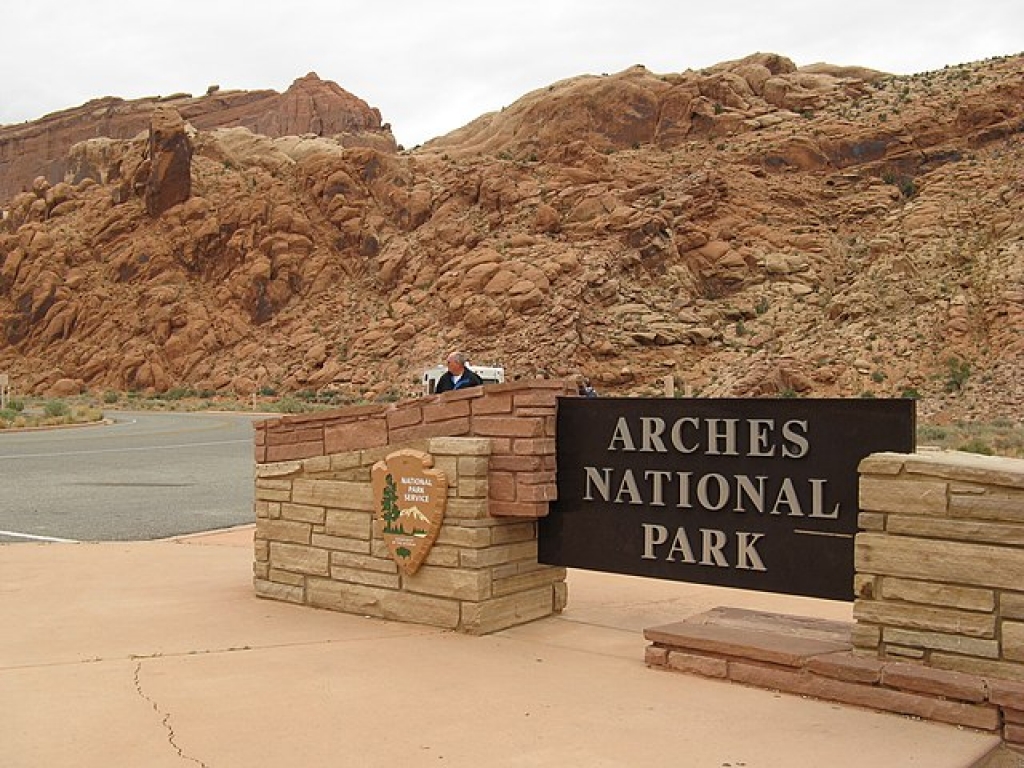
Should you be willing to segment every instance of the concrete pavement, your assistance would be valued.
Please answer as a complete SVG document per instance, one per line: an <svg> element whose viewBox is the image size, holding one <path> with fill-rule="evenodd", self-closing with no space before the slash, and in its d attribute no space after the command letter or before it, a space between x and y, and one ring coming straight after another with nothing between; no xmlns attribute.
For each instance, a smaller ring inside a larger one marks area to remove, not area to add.
<svg viewBox="0 0 1024 768"><path fill-rule="evenodd" d="M9 768L231 766L474 766L743 766L750 768L816 765L957 768L980 765L1000 742L994 735L644 667L644 628L682 619L720 605L849 621L851 609L847 604L570 570L568 608L562 615L481 638L257 599L251 588L252 528L224 532L156 542L0 545L0 764Z"/></svg>

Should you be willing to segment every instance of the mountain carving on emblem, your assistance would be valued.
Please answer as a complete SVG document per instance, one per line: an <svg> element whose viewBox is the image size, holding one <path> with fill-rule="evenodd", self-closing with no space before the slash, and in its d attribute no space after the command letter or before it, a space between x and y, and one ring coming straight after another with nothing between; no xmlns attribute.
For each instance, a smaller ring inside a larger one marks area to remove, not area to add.
<svg viewBox="0 0 1024 768"><path fill-rule="evenodd" d="M404 533L419 536L425 536L431 520L416 507L413 506L401 511L398 524Z"/></svg>

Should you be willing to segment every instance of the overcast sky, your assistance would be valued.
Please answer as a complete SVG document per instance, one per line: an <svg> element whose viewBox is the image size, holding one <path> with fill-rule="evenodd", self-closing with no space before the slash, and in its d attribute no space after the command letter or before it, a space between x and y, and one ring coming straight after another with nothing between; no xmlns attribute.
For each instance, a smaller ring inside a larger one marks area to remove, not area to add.
<svg viewBox="0 0 1024 768"><path fill-rule="evenodd" d="M19 123L102 96L135 98L185 92L201 96L212 83L224 89L284 89L311 70L379 108L399 143L411 147L457 128L486 112L498 110L530 91L575 75L614 73L638 63L659 74L696 69L761 51L786 55L799 66L819 62L865 66L903 75L1024 51L1024 0L777 0L705 0L697 4L679 0L433 0L361 0L309 0L303 3L263 0L177 0L171 4L127 3L122 0L5 1L0 20L0 124Z"/></svg>

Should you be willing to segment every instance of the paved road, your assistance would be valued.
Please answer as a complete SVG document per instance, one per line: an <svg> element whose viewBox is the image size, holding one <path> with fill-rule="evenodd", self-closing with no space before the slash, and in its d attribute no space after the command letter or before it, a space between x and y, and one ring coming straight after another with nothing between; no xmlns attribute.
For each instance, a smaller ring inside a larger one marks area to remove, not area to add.
<svg viewBox="0 0 1024 768"><path fill-rule="evenodd" d="M60 540L88 541L147 540L253 522L253 479L252 416L244 414L192 413L109 412L115 424L31 432L0 432L0 542Z"/></svg>

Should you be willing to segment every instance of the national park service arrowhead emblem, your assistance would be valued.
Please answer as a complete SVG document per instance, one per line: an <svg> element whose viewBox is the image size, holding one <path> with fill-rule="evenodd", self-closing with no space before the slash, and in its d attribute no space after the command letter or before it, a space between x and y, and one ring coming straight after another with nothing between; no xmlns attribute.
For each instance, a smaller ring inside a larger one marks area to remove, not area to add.
<svg viewBox="0 0 1024 768"><path fill-rule="evenodd" d="M412 575L417 571L439 534L443 520L447 496L447 480L444 472L433 468L433 459L429 454L411 449L402 449L388 455L385 460L374 464L371 475L373 491L377 511L376 515L385 542L391 555L404 575Z"/></svg>

